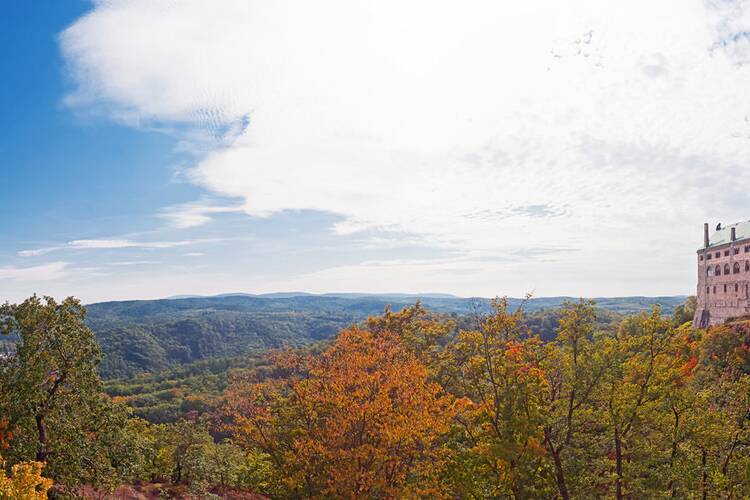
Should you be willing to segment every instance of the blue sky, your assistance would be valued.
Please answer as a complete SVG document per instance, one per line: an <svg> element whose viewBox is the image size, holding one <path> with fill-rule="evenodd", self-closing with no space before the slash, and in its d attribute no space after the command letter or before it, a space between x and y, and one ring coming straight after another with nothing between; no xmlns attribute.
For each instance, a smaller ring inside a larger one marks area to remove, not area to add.
<svg viewBox="0 0 750 500"><path fill-rule="evenodd" d="M0 201L2 216L4 258L9 258L19 248L83 234L98 237L104 231L127 232L142 229L146 218L167 199L180 200L190 190L189 186L170 183L170 170L164 166L181 160L173 151L173 142L168 137L127 128L102 120L91 120L78 116L62 104L62 99L72 83L66 79L56 35L90 7L88 1L35 2L35 4L21 2L4 4L0 37L3 48L1 101L3 112L0 118L3 133L0 142L3 158L3 178L6 188Z"/></svg>
<svg viewBox="0 0 750 500"><path fill-rule="evenodd" d="M158 297L190 293L304 291L445 292L461 295L648 295L692 293L695 285L694 251L700 243L702 222L747 220L749 177L742 174L750 157L749 37L750 9L741 1L630 2L620 5L598 2L456 3L336 1L304 2L121 0L98 2L59 0L5 3L0 18L0 155L0 300L19 300L33 293L81 296L85 301Z"/></svg>

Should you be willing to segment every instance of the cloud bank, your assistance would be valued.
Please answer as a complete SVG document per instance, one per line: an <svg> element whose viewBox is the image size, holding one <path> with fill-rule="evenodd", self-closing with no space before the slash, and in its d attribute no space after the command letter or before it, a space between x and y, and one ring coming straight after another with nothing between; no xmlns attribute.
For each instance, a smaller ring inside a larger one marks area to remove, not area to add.
<svg viewBox="0 0 750 500"><path fill-rule="evenodd" d="M179 126L181 142L204 136L213 144L186 175L207 194L197 201L165 208L161 215L177 228L202 226L221 213L240 211L252 217L267 218L284 211L322 211L342 217L330 229L341 236L369 232L388 239L412 238L458 258L425 265L402 260L323 269L280 285L335 288L343 275L366 290L375 276L390 276L389 291L436 286L460 293L516 293L535 288L539 293L622 294L654 291L689 292L693 285L693 252L700 243L702 221L746 219L750 178L742 173L750 158L750 121L748 9L745 1L581 2L298 1L109 0L96 2L92 11L62 33L59 40L76 88L66 99L69 105L99 112L128 125L167 124ZM435 279L435 273L462 274L461 289L450 290L450 279ZM488 260L525 253L528 261L487 265ZM211 196L242 200L236 207L211 202ZM535 254L534 248L560 248L562 252Z"/></svg>

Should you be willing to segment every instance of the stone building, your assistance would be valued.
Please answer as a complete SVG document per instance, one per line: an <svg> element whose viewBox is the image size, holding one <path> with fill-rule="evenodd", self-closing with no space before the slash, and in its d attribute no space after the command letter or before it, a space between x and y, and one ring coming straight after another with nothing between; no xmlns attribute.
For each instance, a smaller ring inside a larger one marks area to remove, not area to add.
<svg viewBox="0 0 750 500"><path fill-rule="evenodd" d="M750 220L722 227L720 223L709 237L709 225L704 223L704 246L697 251L698 269L697 306L693 323L697 328L724 323L727 319L750 315L750 296L749 292L750 276Z"/></svg>

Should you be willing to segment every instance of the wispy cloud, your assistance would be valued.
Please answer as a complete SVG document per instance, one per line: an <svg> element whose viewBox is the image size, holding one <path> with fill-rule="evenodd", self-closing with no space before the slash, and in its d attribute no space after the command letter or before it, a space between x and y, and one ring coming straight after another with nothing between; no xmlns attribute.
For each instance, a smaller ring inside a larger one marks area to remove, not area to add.
<svg viewBox="0 0 750 500"><path fill-rule="evenodd" d="M151 265L157 265L163 263L159 261L147 260L138 260L136 261L126 261L112 262L111 265L116 266L130 266Z"/></svg>
<svg viewBox="0 0 750 500"><path fill-rule="evenodd" d="M159 216L169 222L171 226L182 229L200 226L211 221L213 215L224 213L238 213L245 212L243 208L237 204L233 205L219 204L213 201L206 199L202 199L194 202L184 203L166 207L162 210Z"/></svg>
<svg viewBox="0 0 750 500"><path fill-rule="evenodd" d="M53 246L19 251L18 255L22 257L31 257L43 255L62 250L97 250L120 249L130 248L151 249L163 249L189 245L195 242L191 240L167 241L141 242L125 239L81 239L71 241L63 245Z"/></svg>
<svg viewBox="0 0 750 500"><path fill-rule="evenodd" d="M69 265L67 262L49 262L51 263L28 267L18 267L10 266L0 267L0 279L8 279L22 281L48 281L63 278L69 274L67 269Z"/></svg>

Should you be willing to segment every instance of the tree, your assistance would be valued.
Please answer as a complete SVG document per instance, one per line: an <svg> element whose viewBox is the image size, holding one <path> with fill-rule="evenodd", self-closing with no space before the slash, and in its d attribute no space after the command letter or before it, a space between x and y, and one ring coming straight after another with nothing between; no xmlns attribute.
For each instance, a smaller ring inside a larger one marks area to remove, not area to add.
<svg viewBox="0 0 750 500"><path fill-rule="evenodd" d="M676 324L680 325L693 320L697 306L697 296L688 296L684 303L676 307L673 312L673 319Z"/></svg>
<svg viewBox="0 0 750 500"><path fill-rule="evenodd" d="M24 462L13 465L10 476L6 475L4 468L5 464L0 454L0 500L46 500L48 491L54 483L41 475L44 464L38 462ZM8 448L9 442L12 438L12 432L8 430L8 421L0 418L0 450Z"/></svg>
<svg viewBox="0 0 750 500"><path fill-rule="evenodd" d="M675 359L670 347L675 333L672 321L661 316L659 306L654 306L650 315L644 313L623 322L615 336L603 339L603 348L609 360L609 368L605 376L599 407L605 409L600 417L609 434L609 443L605 449L608 458L614 461L614 495L619 500L628 495L642 495L651 488L659 488L658 467L649 468L650 462L654 457L650 444L654 432L660 432L658 415L662 408L663 399L673 381L668 368Z"/></svg>
<svg viewBox="0 0 750 500"><path fill-rule="evenodd" d="M455 417L463 432L454 445L457 454L455 466L462 476L460 485L456 486L458 496L527 498L550 496L549 469L543 444L543 426L546 416L542 400L547 382L540 366L541 341L536 337L530 336L522 321L523 314L521 308L509 313L507 300L499 299L492 302L493 313L484 318L477 318L476 330L462 330L451 349L455 364L461 368L456 383L457 395L466 397L469 401Z"/></svg>
<svg viewBox="0 0 750 500"><path fill-rule="evenodd" d="M53 484L52 480L46 478L42 476L42 472L43 464L35 461L16 464L12 467L12 472L10 477L6 476L5 471L0 468L0 500L43 500L47 499L47 492Z"/></svg>
<svg viewBox="0 0 750 500"><path fill-rule="evenodd" d="M407 495L440 495L442 491L435 476L444 460L439 438L448 430L454 400L428 379L428 371L394 334L386 331L376 334L355 328L342 331L333 345L320 355L303 355L293 352L276 353L273 360L274 374L269 381L237 380L227 393L229 426L237 442L248 450L260 450L268 455L289 495L307 497L395 497Z"/></svg>
<svg viewBox="0 0 750 500"><path fill-rule="evenodd" d="M547 408L547 419L544 425L544 442L554 465L556 486L560 497L565 500L588 493L587 469L593 457L592 441L585 431L596 423L592 416L595 403L595 396L601 385L608 363L593 337L596 318L593 301L582 299L578 302L566 302L562 308L556 340L549 343L542 363L547 380L545 404Z"/></svg>
<svg viewBox="0 0 750 500"><path fill-rule="evenodd" d="M40 298L34 296L19 304L5 304L0 307L0 331L14 340L15 353L0 364L0 412L8 417L10 428L17 430L17 436L7 454L15 463L33 459L46 464L46 471L57 481L70 486L83 482L96 485L108 483L113 475L107 449L125 423L125 413L116 411L103 393L97 369L100 358L100 351L93 334L84 323L85 309L76 299L68 298L59 304L50 297Z"/></svg>

